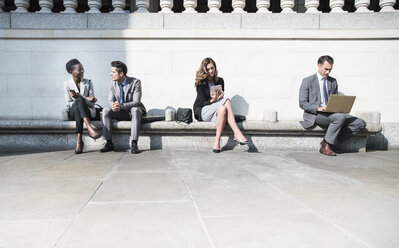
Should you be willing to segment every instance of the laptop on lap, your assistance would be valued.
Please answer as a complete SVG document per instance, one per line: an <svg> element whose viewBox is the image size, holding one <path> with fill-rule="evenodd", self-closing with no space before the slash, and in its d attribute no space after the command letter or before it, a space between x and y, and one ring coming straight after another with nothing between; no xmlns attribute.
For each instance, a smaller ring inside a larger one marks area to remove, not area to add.
<svg viewBox="0 0 399 248"><path fill-rule="evenodd" d="M330 95L329 100L326 107L326 111L324 112L337 113L348 113L350 112L354 102L356 98L356 96L336 95Z"/></svg>

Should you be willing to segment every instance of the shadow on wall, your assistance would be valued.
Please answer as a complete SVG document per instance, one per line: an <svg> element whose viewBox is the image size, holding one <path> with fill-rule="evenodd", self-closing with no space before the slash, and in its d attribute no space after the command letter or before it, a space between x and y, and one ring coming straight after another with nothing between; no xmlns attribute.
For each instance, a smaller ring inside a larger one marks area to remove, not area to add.
<svg viewBox="0 0 399 248"><path fill-rule="evenodd" d="M247 101L242 96L238 95L234 95L230 100L232 105L234 114L238 115L242 115L247 116L249 111L249 105Z"/></svg>

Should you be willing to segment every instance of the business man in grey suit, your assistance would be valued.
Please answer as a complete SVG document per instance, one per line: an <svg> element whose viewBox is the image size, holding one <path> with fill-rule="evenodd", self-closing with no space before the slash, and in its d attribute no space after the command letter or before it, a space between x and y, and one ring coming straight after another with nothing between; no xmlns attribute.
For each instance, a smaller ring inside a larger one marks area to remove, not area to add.
<svg viewBox="0 0 399 248"><path fill-rule="evenodd" d="M348 114L338 113L329 113L325 112L330 94L338 94L338 87L336 79L329 76L332 69L334 61L332 57L325 55L318 58L318 71L317 73L303 79L299 93L299 106L304 110L302 126L307 129L317 125L328 128L327 129L325 136L321 142L320 153L326 155L335 156L334 145L347 139L354 135L366 127L366 121Z"/></svg>
<svg viewBox="0 0 399 248"><path fill-rule="evenodd" d="M142 91L141 90L141 81L136 78L127 76L127 67L123 62L117 61L113 61L111 64L111 73L112 81L110 84L109 95L108 97L109 107L103 109L102 121L103 123L103 136L107 141L103 148L99 152L108 152L114 150L114 146L112 142L112 119L131 121L131 153L135 154L139 152L137 144L142 116L146 116L146 110L144 106L141 102Z"/></svg>

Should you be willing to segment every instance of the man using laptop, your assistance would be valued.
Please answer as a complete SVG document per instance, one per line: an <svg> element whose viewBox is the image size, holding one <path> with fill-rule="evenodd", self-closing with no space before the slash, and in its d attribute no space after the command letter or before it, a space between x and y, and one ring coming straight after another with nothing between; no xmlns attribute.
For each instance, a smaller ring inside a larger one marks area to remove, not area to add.
<svg viewBox="0 0 399 248"><path fill-rule="evenodd" d="M327 127L327 131L323 139L320 144L320 153L331 156L335 156L336 154L333 149L333 146L349 138L365 128L366 122L359 118L343 113L331 113L325 112L330 94L338 94L338 87L336 79L329 76L332 69L334 61L332 57L325 55L318 58L318 69L317 73L303 79L299 93L299 105L304 111L303 117L304 121L300 123L305 129L318 125L323 127Z"/></svg>

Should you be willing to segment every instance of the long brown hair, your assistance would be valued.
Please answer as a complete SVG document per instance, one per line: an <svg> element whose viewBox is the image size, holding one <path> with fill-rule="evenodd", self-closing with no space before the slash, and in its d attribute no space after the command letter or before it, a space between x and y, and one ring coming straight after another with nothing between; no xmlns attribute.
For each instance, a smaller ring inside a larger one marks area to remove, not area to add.
<svg viewBox="0 0 399 248"><path fill-rule="evenodd" d="M208 58L203 59L199 68L196 73L195 86L196 87L200 85L203 85L201 84L206 82L204 81L208 76L207 68L206 68L209 63L211 63L213 64L215 68L215 72L214 81L217 82L218 80L218 73L216 64L212 58L206 57Z"/></svg>

